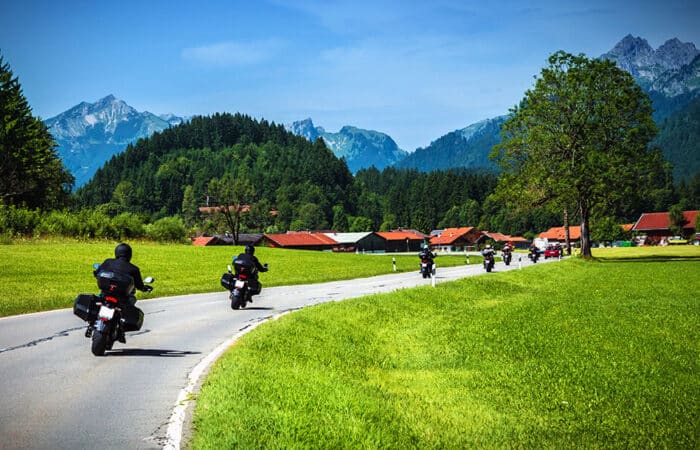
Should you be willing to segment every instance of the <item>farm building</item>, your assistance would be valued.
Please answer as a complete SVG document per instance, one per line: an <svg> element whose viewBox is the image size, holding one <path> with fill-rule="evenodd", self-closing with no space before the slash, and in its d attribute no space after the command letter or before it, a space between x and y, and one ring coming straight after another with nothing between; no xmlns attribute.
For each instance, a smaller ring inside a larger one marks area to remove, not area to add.
<svg viewBox="0 0 700 450"><path fill-rule="evenodd" d="M333 249L333 251L344 252L383 252L386 248L386 240L374 232L357 232L355 233L323 233L328 237L334 240L338 244Z"/></svg>
<svg viewBox="0 0 700 450"><path fill-rule="evenodd" d="M448 228L444 230L438 235L433 236L430 240L430 245L433 250L447 252L462 251L475 248L482 237L483 233L474 227L460 227L456 228Z"/></svg>
<svg viewBox="0 0 700 450"><path fill-rule="evenodd" d="M414 230L395 230L397 231L383 232L377 232L376 234L385 240L385 252L420 252L423 243L427 236Z"/></svg>
<svg viewBox="0 0 700 450"><path fill-rule="evenodd" d="M631 229L637 234L646 236L645 243L650 244L658 244L667 240L675 235L671 229L671 221L669 212L659 212L655 213L643 213ZM684 223L681 229L681 234L683 238L691 238L696 234L695 224L698 213L698 209L691 211L683 211Z"/></svg>

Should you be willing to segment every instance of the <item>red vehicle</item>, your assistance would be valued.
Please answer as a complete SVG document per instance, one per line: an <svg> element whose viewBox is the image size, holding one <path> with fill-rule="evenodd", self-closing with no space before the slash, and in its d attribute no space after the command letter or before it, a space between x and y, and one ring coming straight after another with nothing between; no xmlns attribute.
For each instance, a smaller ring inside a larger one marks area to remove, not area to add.
<svg viewBox="0 0 700 450"><path fill-rule="evenodd" d="M562 250L559 244L549 244L545 249L544 254L544 258L546 259L552 257L557 258L561 256L562 254Z"/></svg>

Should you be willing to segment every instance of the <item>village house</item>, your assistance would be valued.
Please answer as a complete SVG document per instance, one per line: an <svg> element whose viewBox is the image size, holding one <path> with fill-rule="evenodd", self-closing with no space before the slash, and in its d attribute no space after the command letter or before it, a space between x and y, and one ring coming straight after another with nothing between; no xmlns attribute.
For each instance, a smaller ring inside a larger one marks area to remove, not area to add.
<svg viewBox="0 0 700 450"><path fill-rule="evenodd" d="M671 229L671 222L669 212L658 212L654 213L643 213L632 228L633 232L641 237L640 241L645 244L657 245L658 244L668 243L671 238L675 236ZM684 223L681 229L680 236L685 239L693 239L697 231L695 228L696 219L698 214L698 209L691 211L683 211Z"/></svg>
<svg viewBox="0 0 700 450"><path fill-rule="evenodd" d="M437 235L432 236L430 240L430 245L433 250L440 252L458 252L475 249L479 241L483 237L483 233L474 227L458 227L456 228L448 228L444 230Z"/></svg>
<svg viewBox="0 0 700 450"><path fill-rule="evenodd" d="M420 252L423 243L427 237L426 235L414 230L394 230L396 231L382 232L375 233L386 241L385 248L385 252Z"/></svg>

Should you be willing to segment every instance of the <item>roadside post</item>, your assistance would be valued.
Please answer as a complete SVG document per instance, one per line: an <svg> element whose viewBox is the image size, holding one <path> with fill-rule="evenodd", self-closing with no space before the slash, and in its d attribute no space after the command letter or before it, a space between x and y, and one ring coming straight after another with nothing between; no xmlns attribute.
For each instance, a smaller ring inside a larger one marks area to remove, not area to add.
<svg viewBox="0 0 700 450"><path fill-rule="evenodd" d="M395 257L392 257L393 269L395 273L397 270L396 261Z"/></svg>

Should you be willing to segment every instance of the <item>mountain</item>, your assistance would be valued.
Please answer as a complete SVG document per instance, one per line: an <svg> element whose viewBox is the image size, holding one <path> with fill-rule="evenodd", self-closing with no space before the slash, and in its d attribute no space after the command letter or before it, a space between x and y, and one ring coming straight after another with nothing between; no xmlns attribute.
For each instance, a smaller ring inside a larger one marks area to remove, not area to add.
<svg viewBox="0 0 700 450"><path fill-rule="evenodd" d="M96 170L114 155L124 150L128 144L136 142L140 138L147 137L154 133L183 122L183 119L169 114L161 118L149 112L139 112L111 94L93 103L83 102L56 116L45 121L58 145L56 150L66 166L76 178L76 187L80 187L92 177Z"/></svg>
<svg viewBox="0 0 700 450"><path fill-rule="evenodd" d="M381 132L366 130L350 126L345 126L337 133L326 132L324 128L315 126L310 118L285 125L287 130L297 135L305 137L309 141L313 142L320 137L338 158L344 158L351 172L355 173L361 169L373 166L380 170L395 163L404 158L408 153L400 149L391 137Z"/></svg>
<svg viewBox="0 0 700 450"><path fill-rule="evenodd" d="M676 38L668 40L655 51L644 38L627 35L608 52L604 54L599 58L613 61L622 69L630 73L638 84L648 93L653 102L655 111L654 116L657 123L661 121L677 110L681 109L695 98L700 96L700 52L693 43L684 43Z"/></svg>
<svg viewBox="0 0 700 450"><path fill-rule="evenodd" d="M506 120L506 116L500 116L495 118L483 120L458 130L449 133L432 142L428 147L418 149L395 165L400 168L414 168L425 172L460 167L476 169L483 169L496 170L496 165L489 160L488 156L491 150L500 140L499 134L501 125Z"/></svg>

